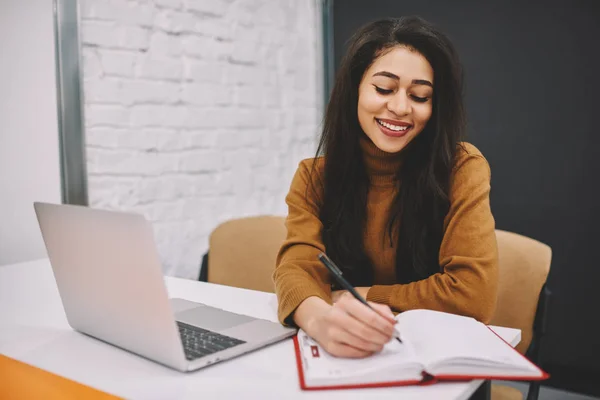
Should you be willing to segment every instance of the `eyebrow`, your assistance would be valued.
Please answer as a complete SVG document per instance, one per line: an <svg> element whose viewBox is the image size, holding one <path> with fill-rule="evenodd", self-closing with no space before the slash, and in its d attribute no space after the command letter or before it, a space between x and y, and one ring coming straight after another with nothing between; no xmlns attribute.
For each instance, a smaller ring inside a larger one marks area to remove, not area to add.
<svg viewBox="0 0 600 400"><path fill-rule="evenodd" d="M386 71L380 71L372 75L375 76L382 76L390 78L396 80L400 81L400 77L390 72ZM422 79L416 79L412 81L413 84L431 86L433 89L433 85L430 81Z"/></svg>

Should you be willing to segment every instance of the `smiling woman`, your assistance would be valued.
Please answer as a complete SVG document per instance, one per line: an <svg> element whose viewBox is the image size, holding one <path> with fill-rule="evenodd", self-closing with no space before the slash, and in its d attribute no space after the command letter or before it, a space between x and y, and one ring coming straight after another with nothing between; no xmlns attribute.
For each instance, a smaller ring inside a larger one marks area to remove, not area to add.
<svg viewBox="0 0 600 400"><path fill-rule="evenodd" d="M365 73L359 86L358 117L362 130L378 148L390 153L399 152L423 130L430 118L432 113L433 70L426 58L416 51L404 46L396 46L378 57Z"/></svg>
<svg viewBox="0 0 600 400"><path fill-rule="evenodd" d="M474 146L461 141L465 123L462 93L462 70L454 47L447 37L420 17L380 20L367 25L354 35L338 71L326 114L317 156L300 163L288 194L287 238L279 252L274 278L279 305L279 316L281 323L299 326L331 353L343 357L363 357L381 349L393 333L392 312L423 308L471 316L487 323L494 312L497 287L497 246L489 201L490 173L487 161ZM316 256L325 250L358 292L370 301L375 312L335 286Z"/></svg>

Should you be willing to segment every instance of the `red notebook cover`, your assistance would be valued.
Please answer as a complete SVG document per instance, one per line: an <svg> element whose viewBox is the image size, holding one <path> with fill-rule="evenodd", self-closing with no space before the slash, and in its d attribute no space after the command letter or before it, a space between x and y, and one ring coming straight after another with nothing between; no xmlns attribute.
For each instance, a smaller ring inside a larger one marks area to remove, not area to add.
<svg viewBox="0 0 600 400"><path fill-rule="evenodd" d="M297 368L299 377L300 386L302 390L325 390L370 388L417 385L428 385L443 381L468 381L476 379L513 380L531 381L540 380L545 380L550 376L538 367L536 367L543 375L533 378L529 376L519 377L512 376L508 377L504 376L474 375L439 375L433 376L423 372L423 378L420 380L403 380L384 382L357 384L327 385L328 386L307 386L304 375L304 370L302 364L302 359L298 335L293 336ZM492 329L487 327L514 351L524 358L526 358L516 350Z"/></svg>

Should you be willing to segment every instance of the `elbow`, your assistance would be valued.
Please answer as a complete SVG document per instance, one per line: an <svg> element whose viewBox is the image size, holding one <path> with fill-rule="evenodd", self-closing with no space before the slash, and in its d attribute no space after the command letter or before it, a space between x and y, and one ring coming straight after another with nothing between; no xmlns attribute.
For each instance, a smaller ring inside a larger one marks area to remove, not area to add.
<svg viewBox="0 0 600 400"><path fill-rule="evenodd" d="M467 317L475 318L476 320L485 324L489 324L493 317L494 312L495 308L494 304L487 300L483 301L481 299L471 298L466 299L461 299L460 304L455 304L453 313Z"/></svg>
<svg viewBox="0 0 600 400"><path fill-rule="evenodd" d="M477 291L468 296L463 304L464 309L461 310L463 315L471 317L485 324L489 324L493 319L496 307L497 292L496 292L495 288L485 288L486 290Z"/></svg>
<svg viewBox="0 0 600 400"><path fill-rule="evenodd" d="M455 286L448 297L453 299L448 304L450 309L449 312L464 316L473 318L482 323L488 324L492 321L495 311L496 305L497 291L495 285L482 285L480 281L477 286L468 286L463 283Z"/></svg>
<svg viewBox="0 0 600 400"><path fill-rule="evenodd" d="M480 304L474 303L467 315L487 325L492 321L493 315L495 311L495 306L494 302L488 301L482 301L478 303Z"/></svg>
<svg viewBox="0 0 600 400"><path fill-rule="evenodd" d="M456 298L454 305L458 314L476 319L478 321L488 325L493 320L496 309L498 290L498 283L495 275L486 274L478 277L480 279L466 279L460 280L456 279L453 287Z"/></svg>

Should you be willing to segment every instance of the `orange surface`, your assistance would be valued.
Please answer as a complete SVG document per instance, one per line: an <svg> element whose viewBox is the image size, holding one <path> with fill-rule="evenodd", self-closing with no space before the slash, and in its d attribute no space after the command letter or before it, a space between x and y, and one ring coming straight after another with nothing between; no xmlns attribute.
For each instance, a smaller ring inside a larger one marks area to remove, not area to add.
<svg viewBox="0 0 600 400"><path fill-rule="evenodd" d="M63 400L66 399L111 400L119 398L49 372L16 360L2 355L0 355L0 399L20 400L21 399L43 399L50 400L59 399Z"/></svg>

